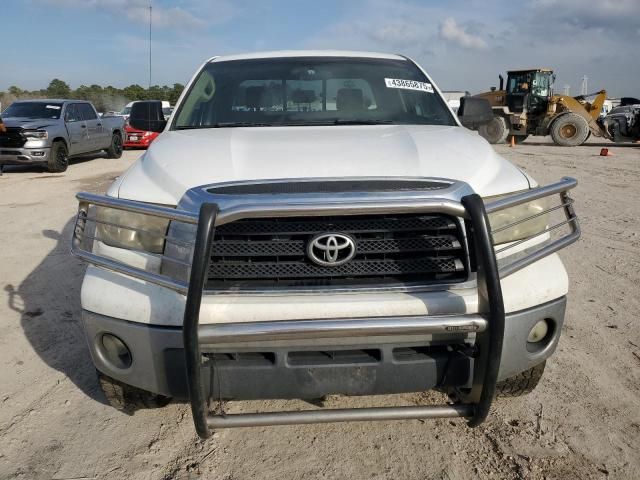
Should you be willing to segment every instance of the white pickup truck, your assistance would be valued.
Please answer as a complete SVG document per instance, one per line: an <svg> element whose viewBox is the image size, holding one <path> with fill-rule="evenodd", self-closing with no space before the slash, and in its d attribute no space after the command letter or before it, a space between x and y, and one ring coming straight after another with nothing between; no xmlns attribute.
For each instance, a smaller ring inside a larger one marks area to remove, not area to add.
<svg viewBox="0 0 640 480"><path fill-rule="evenodd" d="M533 390L558 342L564 315L569 278L556 252L579 238L580 231L568 192L577 183L569 177L544 187L498 155L482 137L463 127L491 120L490 106L481 99L463 98L456 118L425 71L403 55L333 51L289 51L210 58L189 83L167 123L159 111L131 111L130 123L137 129L163 131L147 152L110 186L106 196L82 193L72 244L72 252L89 263L81 291L84 329L103 390L112 405L125 410L166 404L171 399L190 401L197 433L205 438L216 428L303 423L449 417L468 417L470 427L483 422L496 393L516 395ZM450 400L441 405L218 414L208 409L210 401L286 398L317 399L332 394L371 395L432 390L445 392Z"/></svg>

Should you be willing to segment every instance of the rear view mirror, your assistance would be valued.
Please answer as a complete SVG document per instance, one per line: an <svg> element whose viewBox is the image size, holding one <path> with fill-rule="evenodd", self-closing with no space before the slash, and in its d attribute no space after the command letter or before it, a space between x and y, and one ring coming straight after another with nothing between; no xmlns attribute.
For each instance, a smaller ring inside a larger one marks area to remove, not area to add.
<svg viewBox="0 0 640 480"><path fill-rule="evenodd" d="M462 125L467 128L474 129L481 125L489 123L494 117L493 112L488 100L484 99L466 96L460 98L460 106L458 110L458 116Z"/></svg>
<svg viewBox="0 0 640 480"><path fill-rule="evenodd" d="M167 123L162 110L162 103L159 101L141 101L133 103L129 118L129 125L133 128L138 130L155 132L159 133L163 131Z"/></svg>

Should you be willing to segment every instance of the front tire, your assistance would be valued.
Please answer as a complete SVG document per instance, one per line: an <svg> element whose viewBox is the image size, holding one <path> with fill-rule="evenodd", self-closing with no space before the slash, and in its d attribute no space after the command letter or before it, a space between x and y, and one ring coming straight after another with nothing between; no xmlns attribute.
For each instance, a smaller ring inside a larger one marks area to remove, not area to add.
<svg viewBox="0 0 640 480"><path fill-rule="evenodd" d="M583 144L588 137L590 131L588 123L582 116L574 113L566 113L557 118L552 124L550 133L554 143L560 146L578 146Z"/></svg>
<svg viewBox="0 0 640 480"><path fill-rule="evenodd" d="M489 123L479 126L478 131L480 135L492 144L500 144L505 142L509 133L509 129L505 118L500 116L495 116Z"/></svg>
<svg viewBox="0 0 640 480"><path fill-rule="evenodd" d="M110 146L107 150L107 157L111 159L116 159L121 158L123 151L123 145L122 136L118 133L114 133L112 137L112 141Z"/></svg>
<svg viewBox="0 0 640 480"><path fill-rule="evenodd" d="M115 409L129 413L132 413L140 409L160 408L165 406L170 403L171 398L149 392L126 384L112 378L98 371L97 373L100 386L109 404Z"/></svg>
<svg viewBox="0 0 640 480"><path fill-rule="evenodd" d="M529 393L535 389L542 377L546 365L546 361L543 362L514 376L497 383L496 388L496 395L503 397L512 397L521 396Z"/></svg>
<svg viewBox="0 0 640 480"><path fill-rule="evenodd" d="M47 164L47 168L49 172L54 173L58 173L66 171L68 164L68 151L66 146L62 141L57 141L52 144L49 158Z"/></svg>

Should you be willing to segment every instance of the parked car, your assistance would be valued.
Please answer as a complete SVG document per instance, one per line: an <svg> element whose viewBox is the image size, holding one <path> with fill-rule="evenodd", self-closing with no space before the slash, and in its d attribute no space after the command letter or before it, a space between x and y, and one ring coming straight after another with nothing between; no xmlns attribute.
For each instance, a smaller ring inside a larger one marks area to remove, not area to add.
<svg viewBox="0 0 640 480"><path fill-rule="evenodd" d="M50 172L64 172L67 168L69 159L75 156L104 150L109 158L118 158L122 155L124 127L124 119L115 117L99 117L93 105L87 101L46 99L17 101L12 104L1 114L8 129L6 133L0 134L0 166L15 164L44 164Z"/></svg>
<svg viewBox="0 0 640 480"><path fill-rule="evenodd" d="M543 187L493 150L486 140L463 126L476 127L493 119L487 100L463 96L456 118L425 71L409 58L390 54L312 51L264 53L217 57L205 63L190 82L169 123L161 119L161 103L132 106L131 127L162 132L141 158L102 195L82 193L71 251L88 262L81 296L83 327L105 396L114 407L126 410L166 404L171 398L190 402L197 433L206 438L215 428L359 420L464 417L475 427L487 417L495 392L520 396L535 388L562 332L568 284L567 272L556 252L579 238L580 230L568 191L577 184L570 178ZM329 394L370 395L433 390L448 392L452 404L236 414L210 414L207 401L288 398L317 399ZM558 225L550 215L564 218Z"/></svg>
<svg viewBox="0 0 640 480"><path fill-rule="evenodd" d="M133 104L140 101L134 101L126 104L123 108L117 115L121 116L128 120ZM162 110L164 117L168 120L173 110L173 106L172 108L169 101L161 101L162 106Z"/></svg>
<svg viewBox="0 0 640 480"><path fill-rule="evenodd" d="M134 128L129 125L125 125L125 131L126 133L124 145L125 148L148 148L151 143L157 138L159 134L158 132L146 131L139 130Z"/></svg>

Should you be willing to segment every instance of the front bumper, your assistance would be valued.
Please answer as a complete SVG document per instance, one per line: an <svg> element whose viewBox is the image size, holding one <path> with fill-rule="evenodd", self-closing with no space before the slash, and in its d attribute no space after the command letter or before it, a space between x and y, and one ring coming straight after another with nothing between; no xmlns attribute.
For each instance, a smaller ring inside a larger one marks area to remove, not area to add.
<svg viewBox="0 0 640 480"><path fill-rule="evenodd" d="M0 147L0 165L24 165L45 163L48 161L50 153L50 148L20 148Z"/></svg>
<svg viewBox="0 0 640 480"><path fill-rule="evenodd" d="M414 317L384 319L396 327L396 334L360 336L353 331L346 334L351 342L345 343L345 333L321 333L321 328L314 329L317 335L325 335L320 344L310 346L296 340L267 335L263 323L226 324L210 330L214 326L201 326L199 335L208 360L203 367L203 383L210 397L242 400L266 398L316 398L329 394L370 395L422 391L437 387L468 386L474 360L461 351L448 361L437 346L450 343L462 344L472 339L475 333L471 331L444 330L412 341L407 320ZM82 317L92 358L98 370L129 385L181 400L188 400L182 328L145 325L96 314L85 310ZM521 311L506 314L504 337L498 380L502 380L526 370L549 358L556 349L564 319L566 296L547 303ZM104 333L114 334L126 343L132 353L133 363L128 369L115 368L103 352L100 339ZM527 347L527 336L534 324L543 319L548 319L552 326L549 336L534 349ZM241 336L245 345L257 326L261 326L259 336L262 340L251 347L234 345ZM462 315L455 317L465 324L486 325L479 315ZM211 365L215 361L217 380L211 383ZM368 324L371 329L374 324L366 319L355 319L351 323ZM448 316L424 317L446 321ZM304 337L313 336L313 331L307 330ZM333 357L320 355L328 352L336 353ZM213 337L218 339L216 344L210 342Z"/></svg>

